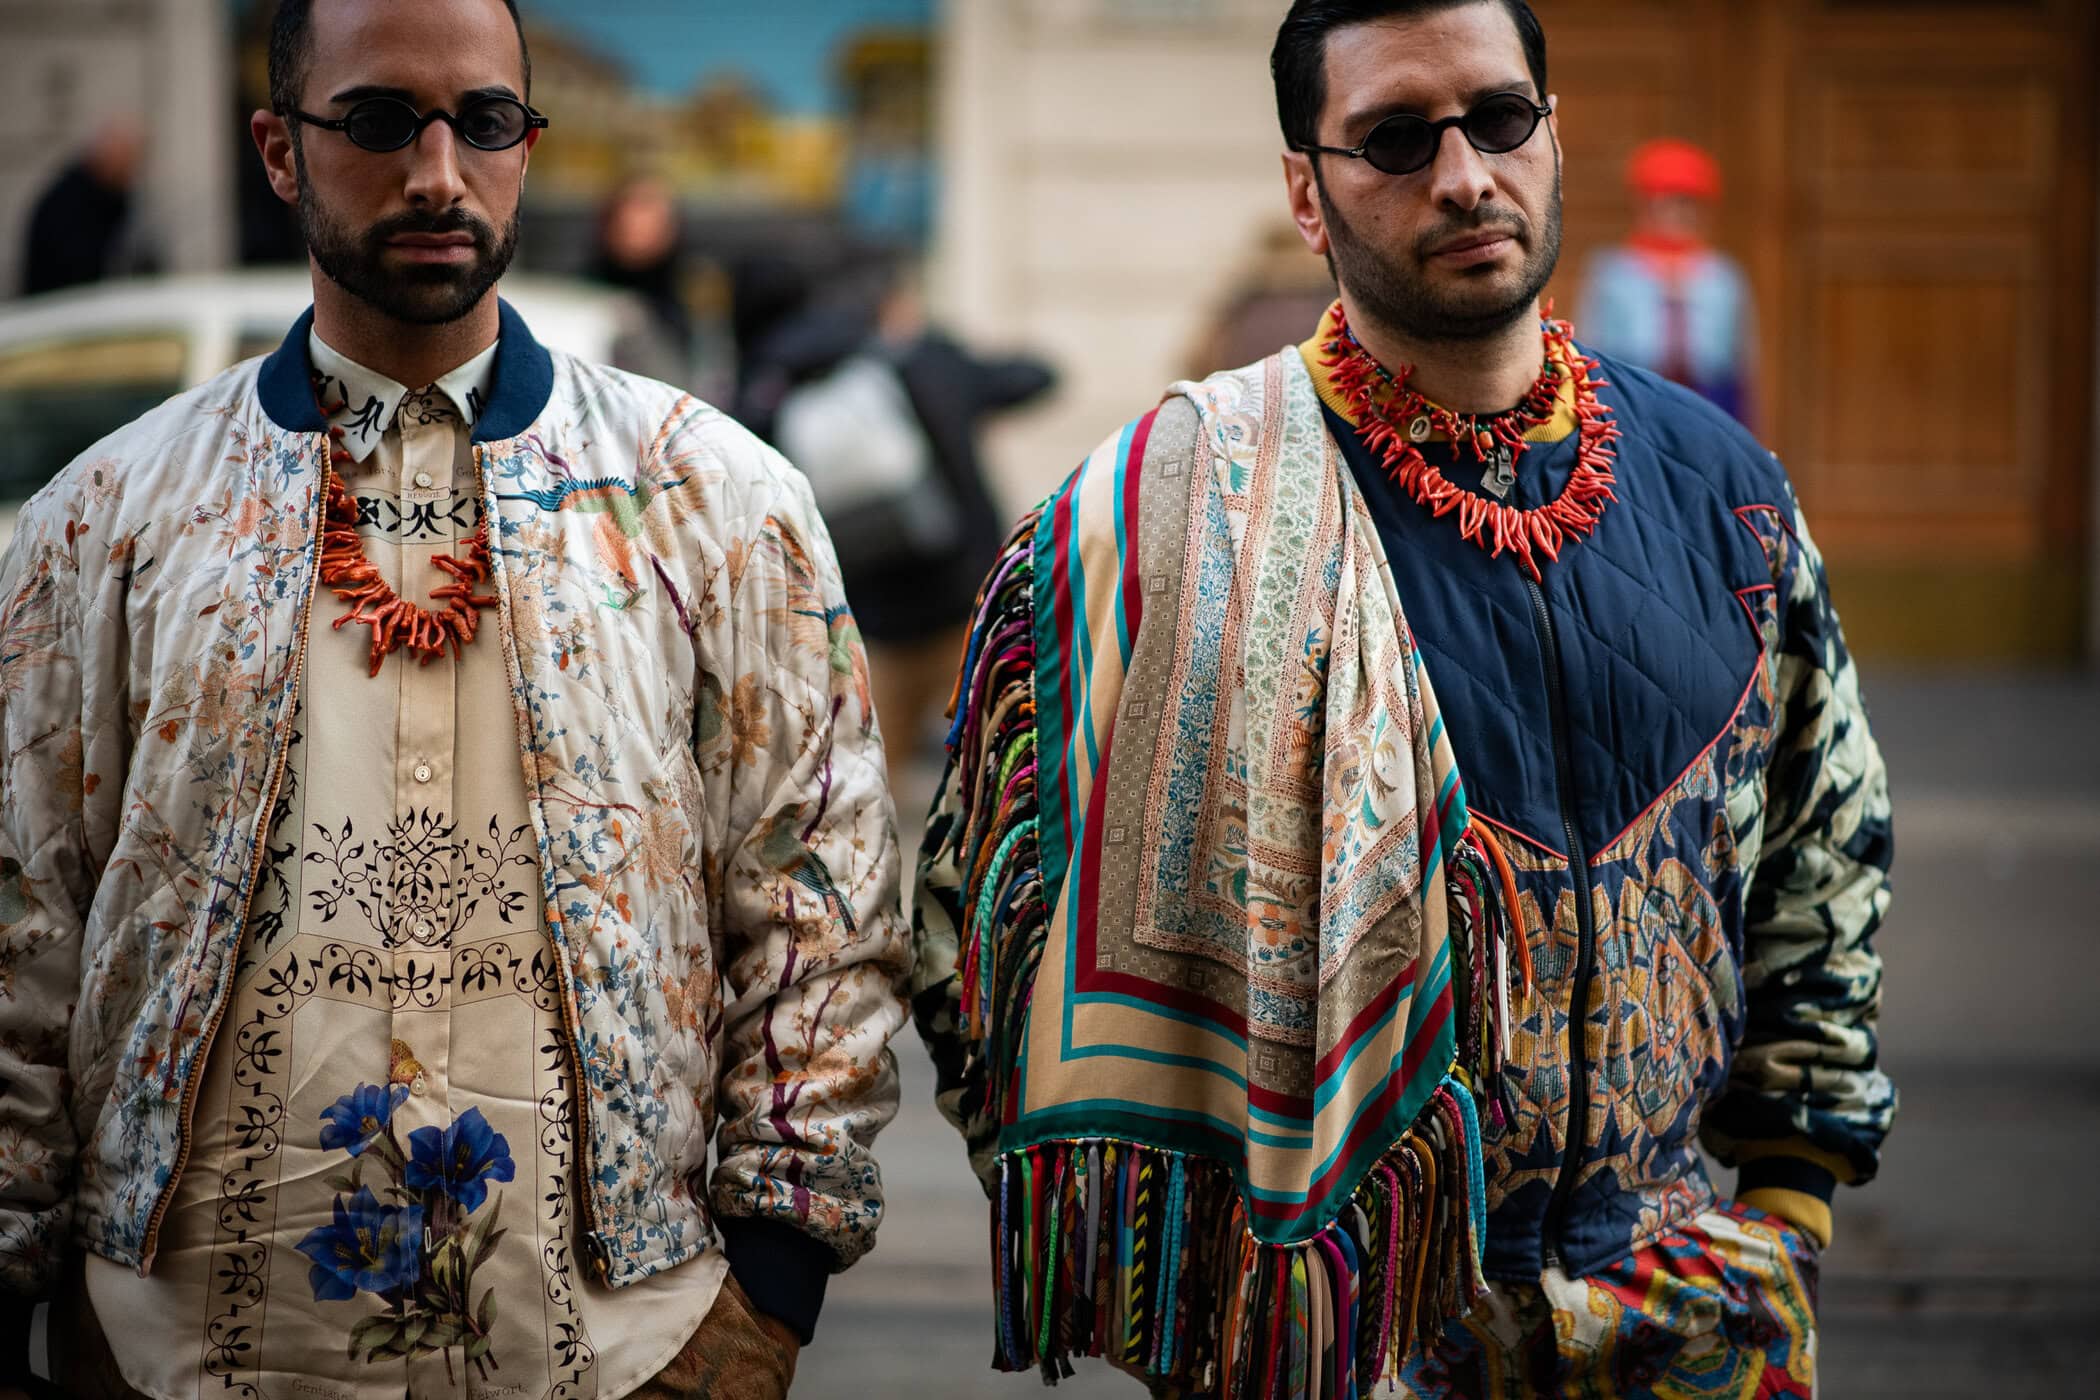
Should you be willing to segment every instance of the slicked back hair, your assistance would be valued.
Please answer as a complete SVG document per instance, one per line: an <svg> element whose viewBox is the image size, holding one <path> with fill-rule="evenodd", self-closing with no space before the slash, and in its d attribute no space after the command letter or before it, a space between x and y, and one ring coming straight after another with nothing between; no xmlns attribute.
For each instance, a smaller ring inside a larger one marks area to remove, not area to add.
<svg viewBox="0 0 2100 1400"><path fill-rule="evenodd" d="M1281 128L1288 147L1294 150L1319 143L1318 126L1326 95L1324 60L1327 37L1337 29L1374 20L1423 16L1478 3L1500 4L1516 27L1537 99L1543 102L1547 89L1546 43L1542 27L1526 0L1295 0L1278 31L1270 60Z"/></svg>
<svg viewBox="0 0 2100 1400"><path fill-rule="evenodd" d="M272 109L282 116L301 106L301 94L310 61L310 20L313 0L278 0L271 24L268 52L269 89ZM530 101L531 63L516 0L502 0L512 19L518 37L525 90L520 97ZM292 127L296 141L297 126Z"/></svg>

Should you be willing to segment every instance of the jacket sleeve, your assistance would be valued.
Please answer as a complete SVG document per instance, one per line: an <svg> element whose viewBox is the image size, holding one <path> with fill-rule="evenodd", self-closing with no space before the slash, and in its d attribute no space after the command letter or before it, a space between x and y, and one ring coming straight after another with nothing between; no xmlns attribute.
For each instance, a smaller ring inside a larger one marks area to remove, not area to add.
<svg viewBox="0 0 2100 1400"><path fill-rule="evenodd" d="M989 1191L996 1157L998 1123L987 1113L984 1066L967 1031L959 979L965 879L960 852L967 824L956 757L950 753L919 852L912 917L913 959L910 992L913 1021L935 1067L936 1106L943 1117L963 1135L972 1170Z"/></svg>
<svg viewBox="0 0 2100 1400"><path fill-rule="evenodd" d="M828 1275L869 1249L882 1212L882 1190L870 1144L898 1106L897 1076L887 1042L904 1021L901 987L908 950L898 885L899 855L882 747L874 722L863 649L845 600L832 549L804 483L767 450L759 499L723 565L728 589L726 669L698 677L704 765L724 771L728 808L722 866L710 873L721 894L724 1029L718 1156L710 1194L738 1280L761 1308L809 1337Z"/></svg>
<svg viewBox="0 0 2100 1400"><path fill-rule="evenodd" d="M25 511L0 569L0 1294L36 1297L51 1292L66 1241L72 1169L78 1146L68 1112L67 1031L78 996L84 926L95 884L83 813L83 791L91 787L83 762L82 669L77 647L78 578L71 533L34 505Z"/></svg>
<svg viewBox="0 0 2100 1400"><path fill-rule="evenodd" d="M1724 1162L1739 1165L1738 1194L1751 1204L1777 1213L1827 1243L1831 1229L1829 1201L1836 1183L1861 1183L1873 1176L1896 1106L1896 1093L1878 1065L1876 1032L1882 967L1873 939L1889 905L1893 842L1886 776L1829 592L1823 562L1790 498L1771 535L1780 635L1775 675L1775 734L1765 785L1759 849L1746 899L1747 1028L1725 1096L1709 1119L1708 1144Z"/></svg>

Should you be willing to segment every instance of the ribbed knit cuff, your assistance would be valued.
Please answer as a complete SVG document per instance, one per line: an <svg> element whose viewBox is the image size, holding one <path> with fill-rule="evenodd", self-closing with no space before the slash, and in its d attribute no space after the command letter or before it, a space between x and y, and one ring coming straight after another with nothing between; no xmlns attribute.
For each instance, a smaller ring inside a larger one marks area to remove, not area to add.
<svg viewBox="0 0 2100 1400"><path fill-rule="evenodd" d="M1736 1196L1743 1203L1777 1216L1809 1235L1821 1247L1827 1247L1834 1231L1830 1203L1837 1185L1850 1175L1849 1165L1840 1157L1817 1148L1802 1138L1781 1141L1739 1144L1736 1153L1739 1163Z"/></svg>
<svg viewBox="0 0 2100 1400"><path fill-rule="evenodd" d="M837 1266L837 1256L827 1245L784 1223L771 1219L726 1218L716 1221L724 1239L729 1264L737 1282L756 1307L792 1330L803 1346L811 1342L830 1276Z"/></svg>

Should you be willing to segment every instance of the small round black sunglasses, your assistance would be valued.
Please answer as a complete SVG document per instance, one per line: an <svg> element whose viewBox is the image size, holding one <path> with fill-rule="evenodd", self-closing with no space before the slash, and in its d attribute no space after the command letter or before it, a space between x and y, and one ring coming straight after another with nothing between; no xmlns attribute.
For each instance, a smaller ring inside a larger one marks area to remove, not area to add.
<svg viewBox="0 0 2100 1400"><path fill-rule="evenodd" d="M378 95L355 103L342 119L326 119L294 108L285 115L320 129L342 132L356 146L373 152L390 152L408 146L433 121L443 120L466 143L483 151L501 151L519 144L530 130L548 128L548 119L514 98L495 96L479 98L465 104L456 116L440 107L421 114L406 100Z"/></svg>
<svg viewBox="0 0 2100 1400"><path fill-rule="evenodd" d="M1485 154L1504 154L1525 144L1552 109L1514 91L1489 94L1464 114L1435 121L1410 113L1394 114L1376 123L1358 146L1351 148L1315 145L1296 146L1296 150L1362 159L1381 172L1395 176L1413 173L1430 165L1436 157L1446 129L1457 126L1474 149Z"/></svg>

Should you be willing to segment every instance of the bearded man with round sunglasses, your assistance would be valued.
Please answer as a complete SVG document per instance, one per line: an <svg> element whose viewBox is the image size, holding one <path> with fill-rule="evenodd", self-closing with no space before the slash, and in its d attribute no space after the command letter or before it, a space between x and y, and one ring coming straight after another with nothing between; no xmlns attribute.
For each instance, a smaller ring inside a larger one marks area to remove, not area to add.
<svg viewBox="0 0 2100 1400"><path fill-rule="evenodd" d="M280 0L270 50L273 108L250 123L275 190L298 209L313 262L314 304L277 350L176 398L94 447L25 508L0 571L0 1275L12 1379L31 1299L53 1299L50 1356L67 1395L783 1396L832 1274L868 1250L883 1207L871 1140L897 1106L890 1052L907 958L892 811L861 651L828 539L800 475L723 415L674 389L546 349L493 289L512 259L528 157L549 120L531 108L523 33L510 0Z"/></svg>
<svg viewBox="0 0 2100 1400"><path fill-rule="evenodd" d="M1810 1396L1815 1379L1817 1254L1830 1239L1832 1187L1872 1176L1896 1101L1874 1049L1891 843L1887 786L1818 556L1782 467L1726 415L1652 375L1594 354L1538 304L1560 251L1560 143L1541 26L1522 0L1296 0L1272 53L1291 213L1340 289L1311 338L1258 364L1182 385L1107 441L1016 531L985 588L959 685L949 768L921 855L913 1010L993 1203L997 1363L1055 1376L1097 1355L1168 1394L1315 1400L1393 1382L1408 1396ZM1699 1145L1739 1168L1734 1200L1717 1194Z"/></svg>

